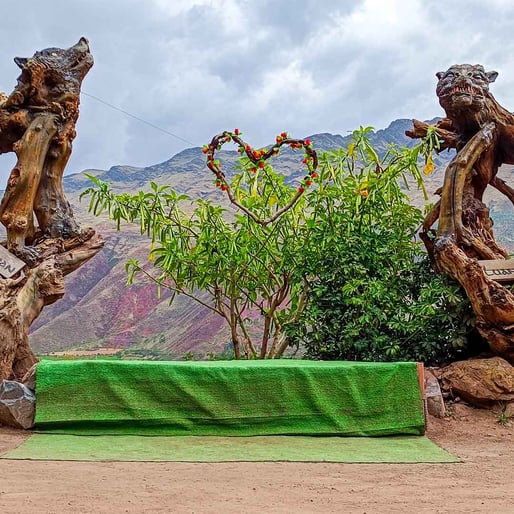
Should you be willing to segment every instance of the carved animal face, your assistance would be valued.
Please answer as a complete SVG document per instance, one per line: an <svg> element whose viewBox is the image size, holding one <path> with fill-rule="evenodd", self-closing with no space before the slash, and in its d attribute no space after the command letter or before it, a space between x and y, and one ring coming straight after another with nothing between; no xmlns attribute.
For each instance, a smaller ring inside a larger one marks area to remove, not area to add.
<svg viewBox="0 0 514 514"><path fill-rule="evenodd" d="M17 57L13 60L22 69L22 73L18 79L18 89L24 92L26 96L33 96L33 91L38 90L38 98L32 99L37 104L50 101L57 101L64 93L75 95L79 95L81 82L93 64L93 57L89 50L88 41L82 37L77 44L67 49L51 48L36 52L32 58L23 58Z"/></svg>
<svg viewBox="0 0 514 514"><path fill-rule="evenodd" d="M492 71L487 73L482 65L475 65L463 64L461 65L454 65L444 72L438 72L436 75L439 80L437 84L436 91L440 104L450 118L452 113L459 113L463 111L474 112L480 111L486 102L486 96L489 90L489 84L493 82L499 73Z"/></svg>

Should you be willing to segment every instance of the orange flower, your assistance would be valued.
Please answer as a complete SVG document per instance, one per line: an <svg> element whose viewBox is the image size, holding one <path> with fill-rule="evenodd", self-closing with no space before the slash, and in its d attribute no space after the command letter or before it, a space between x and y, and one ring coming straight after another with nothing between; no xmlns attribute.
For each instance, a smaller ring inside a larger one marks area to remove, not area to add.
<svg viewBox="0 0 514 514"><path fill-rule="evenodd" d="M423 171L424 174L427 175L431 174L435 168L435 165L432 163L434 162L427 162L427 163L424 168Z"/></svg>
<svg viewBox="0 0 514 514"><path fill-rule="evenodd" d="M435 167L433 160L431 156L428 156L423 172L425 175L429 175L430 174L434 171Z"/></svg>

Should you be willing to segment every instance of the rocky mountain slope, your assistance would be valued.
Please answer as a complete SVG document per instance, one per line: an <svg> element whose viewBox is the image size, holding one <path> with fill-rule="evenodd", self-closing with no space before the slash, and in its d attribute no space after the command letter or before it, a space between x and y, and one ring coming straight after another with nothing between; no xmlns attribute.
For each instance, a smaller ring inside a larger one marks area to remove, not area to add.
<svg viewBox="0 0 514 514"><path fill-rule="evenodd" d="M194 198L221 195L212 185L213 177L205 166L205 160L200 148L190 148L179 153L167 161L149 167L115 166L107 170L92 170L65 177L65 190L81 225L93 225L106 239L105 248L96 258L68 278L66 297L46 308L33 326L30 342L37 353L46 353L101 348L123 349L140 356L180 358L189 353L203 355L220 351L229 341L228 332L221 319L207 309L185 297L180 297L169 307L169 294L158 298L154 284L141 280L131 287L126 286L125 262L130 256L144 260L148 243L144 237L140 236L136 227L125 227L122 232L116 232L114 225L104 218L95 218L87 212L87 200L79 201L79 194L91 184L85 173L92 174L103 180L110 182L115 190L131 192L149 187L150 181L167 185ZM414 142L403 134L412 126L410 120L396 120L387 128L370 134L371 143L380 151L393 142L402 146L410 146ZM497 229L504 244L514 248L514 236L508 228L513 221L512 208L501 196L493 195L488 200L497 217ZM352 135L315 134L310 137L316 150L323 151L347 146ZM298 156L285 149L275 166L290 181L298 180L303 174L298 165ZM452 156L446 152L438 157L438 170L426 179L427 190L432 193L441 185L444 165ZM221 152L226 167L235 164L238 154L234 151ZM511 167L502 170L503 177L512 184L514 178ZM421 195L415 195L412 200L416 203L422 202Z"/></svg>

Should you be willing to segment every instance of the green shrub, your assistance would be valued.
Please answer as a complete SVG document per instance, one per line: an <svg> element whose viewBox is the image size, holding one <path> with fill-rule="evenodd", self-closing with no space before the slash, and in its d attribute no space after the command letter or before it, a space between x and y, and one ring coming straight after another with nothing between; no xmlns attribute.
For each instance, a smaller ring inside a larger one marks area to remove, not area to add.
<svg viewBox="0 0 514 514"><path fill-rule="evenodd" d="M288 328L292 343L304 348L306 358L376 361L416 360L434 364L453 360L465 350L473 319L469 303L458 287L432 271L421 243L415 238L423 218L421 211L412 205L404 191L405 183L422 180L416 168L418 155L416 151L390 148L380 157L368 143L365 129L355 133L355 141L348 149L325 154L322 158L322 177L319 188L308 197L313 214L304 228L304 238L296 250L302 256L295 271L295 279L307 283L306 305L298 322Z"/></svg>

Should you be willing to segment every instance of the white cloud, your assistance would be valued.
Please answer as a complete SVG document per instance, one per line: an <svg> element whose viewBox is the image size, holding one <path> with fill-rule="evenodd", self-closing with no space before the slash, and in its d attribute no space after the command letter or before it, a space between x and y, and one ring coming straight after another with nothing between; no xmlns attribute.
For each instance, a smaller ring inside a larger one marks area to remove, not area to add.
<svg viewBox="0 0 514 514"><path fill-rule="evenodd" d="M368 48L378 48L382 49L403 44L406 39L415 36L422 24L423 4L418 0L412 0L408 2L400 0L366 0L349 14L341 13L337 16L337 33L330 36L335 37L340 36L344 42L354 45L358 43Z"/></svg>
<svg viewBox="0 0 514 514"><path fill-rule="evenodd" d="M84 82L84 90L200 146L220 130L240 127L256 146L270 142L282 129L301 136L323 131L344 133L361 124L381 128L397 117L429 118L442 113L435 96L435 73L457 62L481 63L501 73L492 90L500 102L514 111L514 41L511 35L514 6L510 1L448 0L360 0L147 0L55 0L50 4L32 0L4 0L1 7L10 14L0 33L0 90L11 91L19 71L11 60L16 55L29 55L42 47L71 45L82 35L88 36L96 63ZM107 167L117 164L149 165L166 159L189 145L91 99L83 97L76 144L67 172L76 172L89 167Z"/></svg>

